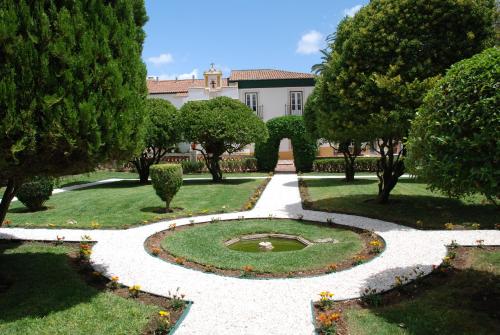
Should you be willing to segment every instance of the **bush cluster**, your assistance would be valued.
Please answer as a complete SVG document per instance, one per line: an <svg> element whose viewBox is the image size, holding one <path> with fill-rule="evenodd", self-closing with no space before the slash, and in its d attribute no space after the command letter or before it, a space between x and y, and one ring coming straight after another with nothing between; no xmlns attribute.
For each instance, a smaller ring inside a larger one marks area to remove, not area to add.
<svg viewBox="0 0 500 335"><path fill-rule="evenodd" d="M33 211L37 211L43 209L43 204L51 197L54 186L54 179L50 177L39 176L33 178L22 184L22 185L18 190L16 194L18 200L22 202L29 210Z"/></svg>
<svg viewBox="0 0 500 335"><path fill-rule="evenodd" d="M237 159L232 159L224 160L220 161L221 170L225 173L248 172L252 172L257 171L257 159L253 158L239 158ZM203 161L193 161L185 160L181 162L184 173L200 173L209 171Z"/></svg>
<svg viewBox="0 0 500 335"><path fill-rule="evenodd" d="M178 164L160 164L151 166L150 172L152 184L155 190L157 195L166 203L166 210L168 211L170 208L170 203L171 201L182 185L183 179L182 180L183 174L182 166Z"/></svg>
<svg viewBox="0 0 500 335"><path fill-rule="evenodd" d="M338 157L340 158L324 158L315 160L313 164L313 172L322 172L341 173L345 172L345 163L344 158ZM380 159L376 157L358 157L355 161L354 166L356 172L377 172L377 161Z"/></svg>

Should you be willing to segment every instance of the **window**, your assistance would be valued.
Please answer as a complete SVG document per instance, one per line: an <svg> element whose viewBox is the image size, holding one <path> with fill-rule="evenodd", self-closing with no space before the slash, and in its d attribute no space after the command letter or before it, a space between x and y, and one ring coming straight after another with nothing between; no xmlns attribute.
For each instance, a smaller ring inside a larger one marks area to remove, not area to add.
<svg viewBox="0 0 500 335"><path fill-rule="evenodd" d="M295 115L300 115L302 114L303 104L303 92L301 91L291 91L290 94L290 114Z"/></svg>
<svg viewBox="0 0 500 335"><path fill-rule="evenodd" d="M248 92L250 93L245 93L245 104L254 111L257 112L258 107L257 102L257 93L255 92Z"/></svg>

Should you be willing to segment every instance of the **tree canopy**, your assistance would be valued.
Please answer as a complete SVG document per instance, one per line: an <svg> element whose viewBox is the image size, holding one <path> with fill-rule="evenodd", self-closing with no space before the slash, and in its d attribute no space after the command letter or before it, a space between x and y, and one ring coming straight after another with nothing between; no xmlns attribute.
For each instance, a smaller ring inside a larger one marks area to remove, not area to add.
<svg viewBox="0 0 500 335"><path fill-rule="evenodd" d="M59 175L80 172L94 168L99 162L109 159L129 159L132 153L137 150L143 121L143 106L146 93L146 70L141 58L144 36L143 26L147 20L143 0L96 1L48 0L32 1L4 0L0 9L2 25L0 30L0 120L0 178L8 186L0 207L0 224L16 189L24 178L35 175Z"/></svg>
<svg viewBox="0 0 500 335"><path fill-rule="evenodd" d="M200 147L196 149L201 152L204 158L208 169L212 175L214 181L220 181L222 178L222 174L219 164L222 154L226 152L230 154L240 151L249 144L261 141L265 141L268 136L268 132L264 123L253 111L240 101L226 97L218 97L213 99L200 101L190 101L183 105L180 110L180 118L185 140L197 143Z"/></svg>
<svg viewBox="0 0 500 335"><path fill-rule="evenodd" d="M372 139L377 139L377 147L381 155L379 174L379 202L386 202L399 177L404 173L404 150L396 151L397 144L403 142L409 131L410 123L422 101L422 97L435 81L437 76L444 74L445 70L455 62L473 55L492 45L494 38L494 0L373 0L363 8L352 18L346 18L339 26L335 40L331 48L333 53L322 73L325 79L324 99L339 97L342 110L347 111L341 118L364 134L370 134Z"/></svg>
<svg viewBox="0 0 500 335"><path fill-rule="evenodd" d="M151 165L159 163L169 150L182 140L182 130L179 126L179 113L175 106L165 99L147 99L145 105L144 147L144 150L136 157L132 161L139 174L141 183L147 183L149 176L149 169Z"/></svg>
<svg viewBox="0 0 500 335"><path fill-rule="evenodd" d="M469 59L464 60L452 66L443 79L439 81L435 87L427 93L422 106L419 110L412 126L409 143L409 159L411 170L428 182L431 188L440 190L451 196L461 196L479 192L496 202L500 196L500 103L500 49L491 48Z"/></svg>

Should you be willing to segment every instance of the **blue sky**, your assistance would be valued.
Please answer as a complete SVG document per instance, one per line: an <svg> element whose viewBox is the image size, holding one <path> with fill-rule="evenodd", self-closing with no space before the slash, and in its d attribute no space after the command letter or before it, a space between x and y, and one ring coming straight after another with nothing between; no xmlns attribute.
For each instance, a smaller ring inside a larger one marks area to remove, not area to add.
<svg viewBox="0 0 500 335"><path fill-rule="evenodd" d="M325 47L324 38L329 34L334 32L339 21L346 15L351 15L369 0L319 0L297 1L273 0L145 0L149 20L145 28L147 35L144 46L143 57L148 69L148 75L159 76L163 79L190 78L193 74L199 79L212 62L227 76L231 69L273 68L293 71L310 72L311 66L320 61L319 49Z"/></svg>

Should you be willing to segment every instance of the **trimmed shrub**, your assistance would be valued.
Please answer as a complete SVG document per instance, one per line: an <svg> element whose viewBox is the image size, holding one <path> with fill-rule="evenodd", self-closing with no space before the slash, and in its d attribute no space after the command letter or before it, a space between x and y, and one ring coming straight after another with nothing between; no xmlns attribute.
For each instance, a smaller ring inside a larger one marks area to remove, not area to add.
<svg viewBox="0 0 500 335"><path fill-rule="evenodd" d="M345 163L344 158L338 157L340 158L324 158L315 160L313 164L313 171L316 172L345 173ZM377 161L380 159L376 157L359 157L355 159L354 167L356 172L377 172Z"/></svg>
<svg viewBox="0 0 500 335"><path fill-rule="evenodd" d="M33 178L26 182L21 185L16 194L18 200L22 202L28 209L32 211L36 211L40 210L44 208L44 203L51 197L54 186L54 179L50 177L39 176Z"/></svg>
<svg viewBox="0 0 500 335"><path fill-rule="evenodd" d="M495 203L500 199L500 110L499 106L500 90L500 48L490 48L468 59L456 63L427 95L412 125L409 140L409 154L408 165L411 171L426 181L432 190L439 190L450 196L457 197L469 195L479 192Z"/></svg>
<svg viewBox="0 0 500 335"><path fill-rule="evenodd" d="M294 157L294 164L298 172L306 172L311 171L317 150L317 145L316 140L312 139L308 136L302 116L284 116L271 119L266 123L269 133L269 139L265 142L257 142L255 146L255 154L258 164L258 169L262 171L272 171L275 169L278 159L280 141L284 138L289 138L292 142Z"/></svg>
<svg viewBox="0 0 500 335"><path fill-rule="evenodd" d="M181 163L183 173L201 173L206 165L201 161L182 160Z"/></svg>
<svg viewBox="0 0 500 335"><path fill-rule="evenodd" d="M166 211L168 212L170 209L170 203L171 201L182 185L182 181L183 173L182 166L178 164L159 164L151 166L150 172L152 183L157 195L166 203Z"/></svg>

